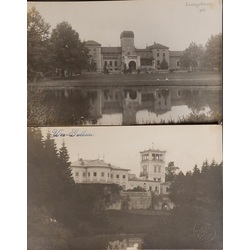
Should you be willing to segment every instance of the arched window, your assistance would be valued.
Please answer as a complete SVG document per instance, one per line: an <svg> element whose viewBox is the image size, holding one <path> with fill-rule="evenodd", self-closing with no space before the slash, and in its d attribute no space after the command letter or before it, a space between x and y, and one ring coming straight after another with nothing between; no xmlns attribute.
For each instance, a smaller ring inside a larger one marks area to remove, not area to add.
<svg viewBox="0 0 250 250"><path fill-rule="evenodd" d="M112 66L112 61L111 62L110 60L109 65Z"/></svg>
<svg viewBox="0 0 250 250"><path fill-rule="evenodd" d="M180 63L178 59L176 62L177 67L181 66L180 65Z"/></svg>

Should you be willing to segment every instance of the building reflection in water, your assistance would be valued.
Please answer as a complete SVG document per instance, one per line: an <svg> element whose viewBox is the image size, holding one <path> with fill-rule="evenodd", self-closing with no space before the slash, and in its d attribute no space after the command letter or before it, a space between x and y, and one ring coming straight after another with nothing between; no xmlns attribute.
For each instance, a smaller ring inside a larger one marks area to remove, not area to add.
<svg viewBox="0 0 250 250"><path fill-rule="evenodd" d="M121 240L117 240L110 242L109 242L107 250L137 250L142 249L142 245L143 241L141 238L137 237L130 237L132 238L128 238Z"/></svg>
<svg viewBox="0 0 250 250"><path fill-rule="evenodd" d="M222 105L221 88L211 87L195 87L185 86L181 87L169 86L143 86L138 87L106 87L92 88L88 87L48 89L44 91L46 97L43 103L45 105L49 104L54 108L50 101L56 99L56 103L60 105L54 107L56 109L61 109L62 120L65 113L72 113L74 119L84 118L84 125L90 121L96 120L96 125L121 125L144 124L153 124L178 122L178 119L189 116L194 110L198 114L204 114L209 118L211 111L218 116L214 118L219 120L221 116ZM49 124L53 126L58 124Z"/></svg>

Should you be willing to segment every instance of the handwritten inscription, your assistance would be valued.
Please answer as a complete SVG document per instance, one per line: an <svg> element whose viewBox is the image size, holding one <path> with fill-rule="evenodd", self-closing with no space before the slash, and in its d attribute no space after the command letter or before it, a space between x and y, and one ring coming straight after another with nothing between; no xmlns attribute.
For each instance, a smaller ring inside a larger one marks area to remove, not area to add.
<svg viewBox="0 0 250 250"><path fill-rule="evenodd" d="M72 129L71 131L67 133L62 130L64 129L53 129L52 132L52 136L55 137L89 137L94 136L94 135L90 133L85 130L76 129Z"/></svg>
<svg viewBox="0 0 250 250"><path fill-rule="evenodd" d="M199 10L200 14L201 12L205 12L208 8L212 9L214 7L215 3L207 2L196 2L198 3L190 2L186 2L186 7L195 7Z"/></svg>

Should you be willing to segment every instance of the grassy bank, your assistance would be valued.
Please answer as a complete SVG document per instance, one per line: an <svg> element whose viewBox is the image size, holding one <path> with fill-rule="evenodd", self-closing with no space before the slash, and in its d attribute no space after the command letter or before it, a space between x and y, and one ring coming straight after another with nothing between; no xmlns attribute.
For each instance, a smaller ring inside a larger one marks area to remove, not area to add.
<svg viewBox="0 0 250 250"><path fill-rule="evenodd" d="M176 86L180 85L187 86L191 85L200 86L200 85L207 86L212 85L217 86L222 84L222 78L220 73L216 72L192 72L190 73L165 73L143 74L111 74L107 75L101 74L85 74L80 76L74 77L56 78L52 80L50 79L43 79L42 81L34 83L28 83L29 86L58 87L62 86L66 87L95 86L118 86L125 85L123 86L138 85L144 86L155 85L161 85Z"/></svg>

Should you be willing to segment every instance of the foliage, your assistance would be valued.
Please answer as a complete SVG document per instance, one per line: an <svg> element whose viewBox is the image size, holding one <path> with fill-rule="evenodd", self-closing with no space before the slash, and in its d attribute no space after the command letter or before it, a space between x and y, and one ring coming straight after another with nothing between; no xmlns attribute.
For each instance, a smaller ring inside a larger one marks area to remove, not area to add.
<svg viewBox="0 0 250 250"><path fill-rule="evenodd" d="M40 209L45 208L48 213L60 223L70 229L74 233L81 233L90 234L95 227L103 226L107 221L107 217L105 211L105 207L112 202L111 195L120 193L121 187L115 184L109 185L95 185L75 184L72 178L68 153L64 141L58 151L55 141L48 132L45 139L42 135L40 128L28 128L28 206L34 206Z"/></svg>
<svg viewBox="0 0 250 250"><path fill-rule="evenodd" d="M169 66L165 58L164 57L160 65L161 70L162 69L168 69L169 67Z"/></svg>
<svg viewBox="0 0 250 250"><path fill-rule="evenodd" d="M63 226L63 225L59 223L54 219L52 217L48 211L45 207L38 207L30 205L28 207L27 235L28 233L28 250L36 249L39 250L64 250L69 249L69 240L72 236L70 231Z"/></svg>
<svg viewBox="0 0 250 250"><path fill-rule="evenodd" d="M38 80L38 77L42 77L50 68L49 66L50 58L50 43L49 41L50 37L49 33L50 25L46 23L34 6L33 8L28 11L27 18L27 59L28 81L34 81Z"/></svg>
<svg viewBox="0 0 250 250"><path fill-rule="evenodd" d="M203 49L202 45L197 45L196 43L192 42L191 43L187 49L186 49L181 57L180 62L182 67L184 67L190 69L190 70L198 68L198 64L201 60L203 57L205 52L204 51L204 47Z"/></svg>
<svg viewBox="0 0 250 250"><path fill-rule="evenodd" d="M222 68L222 35L221 33L214 36L212 35L208 41L206 45L206 50L205 57L208 64L212 70L215 66L220 72Z"/></svg>
<svg viewBox="0 0 250 250"><path fill-rule="evenodd" d="M66 22L62 22L57 25L55 29L52 30L51 40L53 51L54 66L61 71L62 76L65 76L66 69L72 77L72 73L81 73L82 70L87 67L89 58L88 54L88 50L85 46L84 42L81 42L78 32L75 31L70 24Z"/></svg>
<svg viewBox="0 0 250 250"><path fill-rule="evenodd" d="M134 192L146 192L146 189L139 186L138 186L136 187L135 187L132 189L127 190L127 191Z"/></svg>
<svg viewBox="0 0 250 250"><path fill-rule="evenodd" d="M166 183L168 181L172 181L174 180L176 176L176 172L179 168L174 165L174 162L169 162L167 167L165 169L165 179Z"/></svg>
<svg viewBox="0 0 250 250"><path fill-rule="evenodd" d="M150 232L150 237L145 236L145 249L196 249L209 249L222 248L222 167L222 163L218 164L214 161L209 164L206 160L203 164L201 170L196 165L193 170L184 174L181 172L177 175L170 188L170 197L176 206L171 212L170 216L167 217ZM196 234L194 228L198 225L207 226L211 232L206 236L211 236L208 241Z"/></svg>

